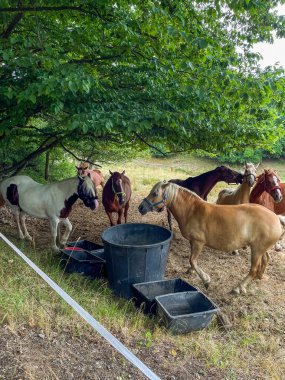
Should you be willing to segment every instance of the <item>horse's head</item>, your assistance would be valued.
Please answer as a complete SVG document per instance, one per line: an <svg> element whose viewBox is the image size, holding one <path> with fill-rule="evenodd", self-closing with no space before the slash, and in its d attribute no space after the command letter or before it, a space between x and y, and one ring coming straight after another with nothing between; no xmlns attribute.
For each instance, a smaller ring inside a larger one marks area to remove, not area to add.
<svg viewBox="0 0 285 380"><path fill-rule="evenodd" d="M272 197L274 201L278 203L282 201L283 196L282 195L280 184L280 180L277 174L277 172L271 169L264 169L264 185L265 191L269 193Z"/></svg>
<svg viewBox="0 0 285 380"><path fill-rule="evenodd" d="M259 165L258 163L256 166L254 164L245 162L244 169L245 167L244 176L244 181L246 181L249 187L252 187L254 185L256 178L256 171Z"/></svg>
<svg viewBox="0 0 285 380"><path fill-rule="evenodd" d="M223 165L215 169L218 170L220 174L220 179L225 182L229 184L241 184L243 180L243 176L241 173L231 169Z"/></svg>
<svg viewBox="0 0 285 380"><path fill-rule="evenodd" d="M112 190L114 194L118 197L119 203L120 205L124 204L126 198L126 194L123 187L123 177L125 173L125 169L122 173L116 172L111 172L109 169L109 171L111 175L111 180Z"/></svg>
<svg viewBox="0 0 285 380"><path fill-rule="evenodd" d="M98 197L97 190L89 176L90 175L84 176L82 176L78 175L79 183L78 182L77 192L79 197L83 202L85 206L93 210L95 210L98 206Z"/></svg>
<svg viewBox="0 0 285 380"><path fill-rule="evenodd" d="M87 162L81 162L79 166L76 166L77 172L79 176L85 176L87 173L84 172L89 169L89 163Z"/></svg>
<svg viewBox="0 0 285 380"><path fill-rule="evenodd" d="M147 197L143 199L138 208L139 212L143 215L150 211L155 211L159 212L163 211L163 210L166 205L167 198L168 196L166 193L167 188L170 186L170 182L162 181L164 182L159 182L155 185L154 186Z"/></svg>

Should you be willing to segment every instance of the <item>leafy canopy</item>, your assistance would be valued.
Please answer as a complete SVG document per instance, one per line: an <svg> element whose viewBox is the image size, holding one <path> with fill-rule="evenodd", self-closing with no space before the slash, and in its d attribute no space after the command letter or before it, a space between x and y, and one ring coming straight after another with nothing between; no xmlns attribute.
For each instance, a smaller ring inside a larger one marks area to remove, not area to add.
<svg viewBox="0 0 285 380"><path fill-rule="evenodd" d="M284 18L277 16L274 7L285 1L265 0L229 0L187 1L183 0L109 1L45 1L39 0L35 2L2 0L0 10L0 81L0 135L1 145L5 147L0 153L0 174L14 170L20 170L30 160L56 146L82 155L108 161L118 152L140 149L143 145L161 146L168 151L200 149L213 153L219 153L242 149L249 146L268 148L284 134L284 71L278 67L268 68L263 72L258 65L259 56L251 51L253 44L262 41L272 41L273 32L284 38Z"/></svg>

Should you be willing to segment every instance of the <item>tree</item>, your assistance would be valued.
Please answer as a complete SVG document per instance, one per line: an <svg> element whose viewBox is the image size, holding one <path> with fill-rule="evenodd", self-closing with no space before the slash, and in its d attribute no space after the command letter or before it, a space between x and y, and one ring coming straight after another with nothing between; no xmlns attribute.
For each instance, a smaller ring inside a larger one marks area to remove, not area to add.
<svg viewBox="0 0 285 380"><path fill-rule="evenodd" d="M4 151L0 156L0 175L19 171L31 160L56 146L76 153L85 148L98 159L107 160L116 152L127 148L138 149L144 146L163 146L166 151L201 149L217 153L247 147L268 147L284 135L284 122L282 115L284 104L284 71L275 67L262 71L258 65L259 56L251 52L252 44L261 41L271 41L273 30L280 36L284 35L284 20L271 10L280 2L272 0L204 1L157 0L143 2L139 1L79 1L59 2L38 0L33 6L27 1L11 1L5 0L0 9L1 36L0 91L1 101L0 138Z"/></svg>

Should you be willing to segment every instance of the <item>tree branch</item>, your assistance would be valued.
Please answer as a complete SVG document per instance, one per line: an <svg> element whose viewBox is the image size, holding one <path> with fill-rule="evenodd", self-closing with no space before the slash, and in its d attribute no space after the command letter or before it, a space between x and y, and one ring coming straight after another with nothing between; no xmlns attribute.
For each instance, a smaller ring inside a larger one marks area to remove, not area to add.
<svg viewBox="0 0 285 380"><path fill-rule="evenodd" d="M164 156L167 156L167 154L151 144L150 144L139 135L138 133L134 132L134 135L141 141L148 146L154 149Z"/></svg>
<svg viewBox="0 0 285 380"><path fill-rule="evenodd" d="M82 161L90 163L90 164L98 167L102 167L101 165L97 164L94 163L87 159L85 160L82 158L77 157L74 153L65 147L62 142L59 142L59 143L64 150L68 153L70 154L79 161Z"/></svg>
<svg viewBox="0 0 285 380"><path fill-rule="evenodd" d="M53 139L51 142L47 144L47 143L50 139L50 137L48 137L48 138L44 140L40 146L38 148L23 159L16 163L17 164L10 165L4 168L0 171L0 178L7 175L15 175L19 173L27 164L28 162L37 157L46 151L57 145L59 141L58 139Z"/></svg>
<svg viewBox="0 0 285 380"><path fill-rule="evenodd" d="M13 31L22 18L23 17L23 13L18 13L12 20L5 31L1 34L1 38L6 39L10 36Z"/></svg>
<svg viewBox="0 0 285 380"><path fill-rule="evenodd" d="M78 11L83 13L92 15L101 18L101 16L97 10L95 8L95 12L89 11L82 8L82 6L44 6L26 7L20 6L18 7L4 8L0 8L0 12L33 12L52 11L56 11L54 12L69 10L74 11Z"/></svg>

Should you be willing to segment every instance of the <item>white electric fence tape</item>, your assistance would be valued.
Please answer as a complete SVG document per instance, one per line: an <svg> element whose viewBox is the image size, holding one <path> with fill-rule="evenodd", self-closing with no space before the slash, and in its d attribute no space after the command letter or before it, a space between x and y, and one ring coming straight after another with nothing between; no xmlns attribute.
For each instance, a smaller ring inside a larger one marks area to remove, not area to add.
<svg viewBox="0 0 285 380"><path fill-rule="evenodd" d="M136 367L148 378L152 380L160 380L160 378L154 373L141 361L131 352L116 338L74 300L59 286L27 257L9 240L0 232L0 237L31 267L34 271L48 283L50 287L54 289L81 317L90 325L104 338L118 351L129 361Z"/></svg>

